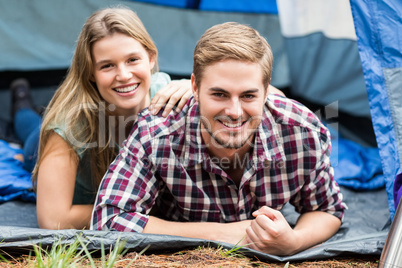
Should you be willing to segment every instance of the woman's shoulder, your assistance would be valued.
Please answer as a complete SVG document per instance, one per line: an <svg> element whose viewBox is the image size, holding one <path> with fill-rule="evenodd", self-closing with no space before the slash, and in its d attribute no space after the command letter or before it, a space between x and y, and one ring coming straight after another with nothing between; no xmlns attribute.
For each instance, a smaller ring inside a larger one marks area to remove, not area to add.
<svg viewBox="0 0 402 268"><path fill-rule="evenodd" d="M150 89L151 95L151 99L153 98L158 91L171 82L171 78L170 77L167 73L161 72L157 72L151 75L151 85Z"/></svg>
<svg viewBox="0 0 402 268"><path fill-rule="evenodd" d="M79 157L81 159L82 159L84 151L83 147L82 146L78 146L72 142L72 136L71 132L70 135L67 131L66 125L64 123L56 122L51 122L46 126L46 130L51 131L52 131L62 138L64 141L72 147Z"/></svg>

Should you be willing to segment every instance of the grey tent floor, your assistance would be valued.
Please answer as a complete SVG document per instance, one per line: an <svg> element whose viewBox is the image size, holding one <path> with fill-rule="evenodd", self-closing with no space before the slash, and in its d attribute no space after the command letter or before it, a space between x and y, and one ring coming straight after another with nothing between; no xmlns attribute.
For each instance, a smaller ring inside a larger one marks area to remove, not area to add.
<svg viewBox="0 0 402 268"><path fill-rule="evenodd" d="M149 246L147 252L175 251L202 246L233 248L233 245L211 241L174 236L147 234L81 230L52 230L38 229L35 204L16 201L11 201L0 205L0 251L18 254L31 250L34 243L44 247L49 246L58 241L69 244L73 242L78 236L82 237L90 250L101 249L102 245L106 247L114 245L118 239L126 241L126 247L131 251L139 251ZM319 259L323 259L340 256L352 256L371 255L380 256L389 230L390 224L387 196L384 189L365 192L356 192L342 187L345 200L349 208L345 213L345 219L339 231L329 240L321 244L292 256L282 257L275 256L248 249L243 250L245 255L267 261L295 261ZM285 206L282 212L290 223L294 224L298 216L291 206Z"/></svg>

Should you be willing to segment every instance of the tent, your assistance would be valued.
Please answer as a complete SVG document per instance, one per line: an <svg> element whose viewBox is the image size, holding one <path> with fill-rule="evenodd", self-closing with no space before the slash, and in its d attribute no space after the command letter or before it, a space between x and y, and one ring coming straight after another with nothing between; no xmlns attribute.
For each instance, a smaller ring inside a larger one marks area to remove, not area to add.
<svg viewBox="0 0 402 268"><path fill-rule="evenodd" d="M284 35L287 39L287 51L290 64L292 85L296 95L306 96L316 102L330 103L336 100L342 100L342 96L345 101L339 105L339 109L358 116L371 116L377 144L381 158L382 165L389 202L389 207L392 219L395 211L393 191L394 179L400 171L400 153L398 149L401 141L400 121L401 107L400 103L402 83L401 75L402 47L400 36L402 29L400 12L402 5L400 1L362 1L358 0L344 1L325 1L309 0L302 3L295 1L278 1L279 10L283 10L281 24ZM367 98L361 88L366 90L369 102L362 102ZM305 68L299 68L302 63ZM328 87L323 90L323 84ZM354 29L350 26L354 24Z"/></svg>
<svg viewBox="0 0 402 268"><path fill-rule="evenodd" d="M23 75L29 78L35 88L34 95L36 104L45 106L60 81L44 82L39 80L61 79L71 60L75 41L84 21L93 11L106 6L122 4L136 11L155 41L160 53L159 69L177 77L189 77L192 67L192 53L196 42L205 30L215 24L227 21L235 21L251 25L267 38L274 52L273 85L284 90L288 95L302 101L320 116L333 131L333 164L336 169L345 199L349 206L344 223L336 235L321 245L289 257L277 257L246 249L246 254L265 260L291 261L349 255L381 255L395 209L393 195L394 179L400 171L400 154L398 149L401 142L400 102L402 47L402 24L401 17L402 3L398 0L373 1L353 0L314 0L247 1L177 0L173 1L153 0L146 1L76 0L71 1L37 0L14 1L0 0L0 48L2 55L0 62L0 106L6 112L0 114L0 130L8 137L9 107L9 97L7 87L13 78ZM177 237L126 233L67 230L54 231L39 229L36 222L35 203L23 201L19 198L0 204L0 233L0 249L12 252L20 252L31 248L33 242L49 246L61 236L67 244L78 235L83 234L88 241L90 249L99 249L101 244L113 245L119 237L128 241L125 247L139 251L149 245L151 250L171 250L206 245L218 246L217 242ZM297 215L286 205L283 212L289 222L294 223ZM354 153L345 157L349 151Z"/></svg>
<svg viewBox="0 0 402 268"><path fill-rule="evenodd" d="M400 37L402 32L402 22L401 18L402 3L399 1L365 1L357 0L350 3L353 11L356 31L359 38L359 51L363 67L367 90L369 96L371 113L373 118L373 124L382 161L383 168L386 179L386 184L387 192L390 196L389 200L391 215L392 216L398 203L393 200L394 179L401 173L400 168L402 148L401 116L402 78L402 41ZM385 16L379 15L380 11L385 13ZM400 191L399 187L395 190ZM398 183L400 186L400 179Z"/></svg>

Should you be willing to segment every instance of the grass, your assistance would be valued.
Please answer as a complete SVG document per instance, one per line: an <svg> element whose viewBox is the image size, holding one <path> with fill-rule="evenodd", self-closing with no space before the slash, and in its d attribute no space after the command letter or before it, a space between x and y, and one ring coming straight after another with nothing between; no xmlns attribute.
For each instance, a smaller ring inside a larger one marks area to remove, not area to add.
<svg viewBox="0 0 402 268"><path fill-rule="evenodd" d="M3 257L0 253L0 268L10 268L31 267L39 268L52 267L50 268L97 267L107 268L116 267L197 267L203 268L212 267L265 267L272 268L282 267L286 268L305 267L345 267L349 268L354 267L377 267L379 258L373 256L366 258L350 258L310 261L289 263L269 263L247 257L240 252L241 247L236 245L231 249L226 249L220 246L216 248L206 247L202 247L181 251L171 254L145 254L147 247L138 253L134 252L128 253L125 247L125 242L118 240L112 249L105 249L102 244L100 252L96 253L98 257L94 257L94 252L90 252L82 237L78 236L76 240L71 244L64 243L63 239L59 239L50 249L45 249L38 245L35 245L32 251L33 255L26 255L17 257L13 257L7 254Z"/></svg>
<svg viewBox="0 0 402 268"><path fill-rule="evenodd" d="M33 245L33 250L34 256L29 255L16 258L6 253L6 257L0 254L0 267L24 267L47 268L63 268L86 267L96 267L109 268L116 267L117 264L123 260L122 256L127 253L124 241L117 240L115 246L107 252L105 249L103 244L101 244L101 257L97 258L92 257L94 252L90 252L85 244L81 235L80 234L72 244L67 244L63 242L63 238L61 238L48 250L43 248L39 245ZM130 259L126 267L128 267L142 254L147 250L147 247L135 257Z"/></svg>

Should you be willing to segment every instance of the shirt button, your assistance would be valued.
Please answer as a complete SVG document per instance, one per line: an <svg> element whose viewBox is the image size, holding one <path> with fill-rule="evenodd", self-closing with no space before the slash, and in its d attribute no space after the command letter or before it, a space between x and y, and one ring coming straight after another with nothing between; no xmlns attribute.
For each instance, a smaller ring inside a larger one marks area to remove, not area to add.
<svg viewBox="0 0 402 268"><path fill-rule="evenodd" d="M241 214L243 214L244 213L244 209L240 209L239 212Z"/></svg>

